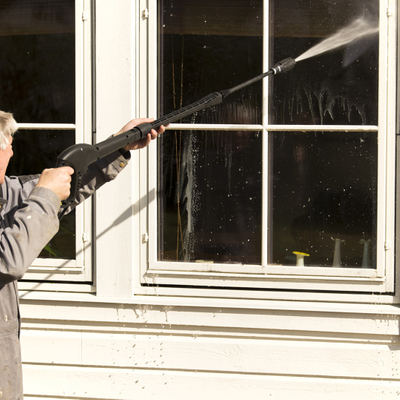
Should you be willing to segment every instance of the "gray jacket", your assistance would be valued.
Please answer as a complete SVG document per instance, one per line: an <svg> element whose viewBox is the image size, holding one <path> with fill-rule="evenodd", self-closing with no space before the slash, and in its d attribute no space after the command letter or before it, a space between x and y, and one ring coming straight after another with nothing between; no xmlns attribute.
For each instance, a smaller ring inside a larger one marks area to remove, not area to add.
<svg viewBox="0 0 400 400"><path fill-rule="evenodd" d="M17 281L24 275L28 268L59 229L59 222L60 200L56 194L47 188L35 188L39 175L26 177L6 177L5 182L1 185L2 193L0 200L0 398L8 400L23 400L21 355L19 342L20 324L19 303ZM125 166L129 158L129 151L123 156L120 152L116 152L91 165L84 177L76 201L67 211L68 212L85 199L106 182L113 180Z"/></svg>

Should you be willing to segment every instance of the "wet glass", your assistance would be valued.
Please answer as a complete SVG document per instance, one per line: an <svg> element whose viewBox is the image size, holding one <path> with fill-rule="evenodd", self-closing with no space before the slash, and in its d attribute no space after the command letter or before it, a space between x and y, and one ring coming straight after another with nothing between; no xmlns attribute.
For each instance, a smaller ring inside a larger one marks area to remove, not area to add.
<svg viewBox="0 0 400 400"><path fill-rule="evenodd" d="M268 254L269 264L337 267L376 268L377 192L377 133L335 132L270 132L269 250ZM377 31L379 14L379 2L375 0L359 2L319 0L311 3L305 3L299 0L279 0L270 3L271 21L270 58L275 61L289 57L299 59L295 67L284 76L277 76L270 80L269 122L275 124L334 125L378 125L378 78L379 36ZM340 42L348 32L354 33L359 25L367 32L372 26L374 33L360 36L334 49L327 40L335 37ZM322 53L312 53L317 44L323 49Z"/></svg>
<svg viewBox="0 0 400 400"><path fill-rule="evenodd" d="M13 113L16 120L21 123L75 123L75 0L51 1L39 0L0 0L0 97L1 109Z"/></svg>
<svg viewBox="0 0 400 400"><path fill-rule="evenodd" d="M159 161L158 182L159 197L158 218L159 223L158 260L175 261L257 264L261 264L261 234L262 138L260 132L248 131L214 131L167 131L158 141L158 157ZM187 0L168 0L159 2L159 47L160 51L159 64L159 114L164 115L192 103L213 92L228 89L262 73L263 55L262 49L263 15L263 2L259 0L242 1L238 0L211 1ZM190 116L179 122L205 124L261 124L262 84L259 82L228 97L222 104Z"/></svg>
<svg viewBox="0 0 400 400"><path fill-rule="evenodd" d="M322 53L298 62L293 70L282 76L270 79L270 99L269 120L271 124L348 125L377 125L378 115L378 70L379 36L376 31L372 34L358 36L358 40L354 40L336 48L327 45ZM301 0L276 0L270 2L271 23L270 28L270 62L276 62L288 57L297 58L318 44L347 28L354 32L356 26L362 25L361 32L367 32L373 26L378 27L379 7L379 0L356 1L340 0L319 0L311 2L305 2Z"/></svg>
<svg viewBox="0 0 400 400"><path fill-rule="evenodd" d="M7 171L7 176L15 176L39 174L46 168L54 168L56 164L57 156L66 148L75 143L75 133L73 130L69 131L35 130L20 130L14 135L13 146L14 155L11 159ZM51 258L74 259L76 254L75 243L75 210L62 218L60 222L60 228L58 233L44 249L39 256L41 258Z"/></svg>
<svg viewBox="0 0 400 400"><path fill-rule="evenodd" d="M218 131L170 131L162 138L163 159L159 180L159 188L164 195L159 199L159 216L161 223L159 242L159 260L170 261L201 261L225 263L261 264L261 207L262 163L261 150L262 140L260 132Z"/></svg>
<svg viewBox="0 0 400 400"><path fill-rule="evenodd" d="M263 55L263 0L223 0L218 2L209 0L166 0L159 2L159 74L160 80L159 93L160 105L159 114L164 115L190 104L213 92L231 88L262 73ZM253 124L261 122L262 83L258 82L228 97L217 109L223 110L237 103L245 103L247 107L255 110ZM211 108L186 118L180 122L197 123L239 123L229 111L220 113L217 120Z"/></svg>
<svg viewBox="0 0 400 400"><path fill-rule="evenodd" d="M158 246L158 260L261 263L261 209L263 204L268 214L268 262L272 265L299 265L301 258L306 266L376 268L377 192L377 132L269 132L269 155L262 158L262 139L259 132L177 131L166 133L158 142L159 235ZM193 102L214 91L229 88L261 73L263 61L262 40L268 40L269 66L288 57L298 58L314 46L357 21L378 27L379 1L356 2L319 0L311 2L289 0L264 2L220 1L161 1L159 21L159 114L163 115ZM339 125L377 125L378 105L378 36L377 31L335 48L298 61L294 69L284 74L268 78L268 119L270 124ZM223 104L187 118L182 122L199 123L260 124L262 119L262 86L261 81L227 98ZM269 162L268 192L262 200L261 162ZM262 5L269 7L269 37L262 39ZM237 145L245 137L247 145ZM248 247L239 247L248 242Z"/></svg>
<svg viewBox="0 0 400 400"><path fill-rule="evenodd" d="M276 132L270 135L270 181L272 197L270 201L270 240L269 263L281 265L297 265L303 255L304 266L376 268L377 185L377 133L303 132Z"/></svg>

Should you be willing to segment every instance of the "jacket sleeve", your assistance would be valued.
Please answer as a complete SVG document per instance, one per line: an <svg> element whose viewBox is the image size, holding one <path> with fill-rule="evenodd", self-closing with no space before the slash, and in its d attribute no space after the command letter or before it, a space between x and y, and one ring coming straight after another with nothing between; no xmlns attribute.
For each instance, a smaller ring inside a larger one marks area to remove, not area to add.
<svg viewBox="0 0 400 400"><path fill-rule="evenodd" d="M117 151L97 161L89 166L87 171L82 180L81 186L74 201L63 213L63 215L69 213L70 211L89 197L97 190L106 183L115 179L118 174L125 168L129 161L130 157L130 151L123 152Z"/></svg>
<svg viewBox="0 0 400 400"><path fill-rule="evenodd" d="M22 202L20 206L7 215L8 221L1 234L0 241L0 286L21 278L31 264L38 256L43 248L53 237L57 233L59 226L58 212L60 207L60 201L57 195L52 191L48 189L35 187L27 198Z"/></svg>

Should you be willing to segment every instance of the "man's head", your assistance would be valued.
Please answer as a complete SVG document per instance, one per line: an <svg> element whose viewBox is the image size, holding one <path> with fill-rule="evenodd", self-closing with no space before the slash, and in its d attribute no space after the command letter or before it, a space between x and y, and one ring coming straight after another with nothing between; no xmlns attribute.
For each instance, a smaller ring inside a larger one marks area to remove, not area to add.
<svg viewBox="0 0 400 400"><path fill-rule="evenodd" d="M11 113L0 111L0 150L5 150L8 145L9 145L10 139L14 134L17 131L18 127L16 122Z"/></svg>
<svg viewBox="0 0 400 400"><path fill-rule="evenodd" d="M13 154L12 147L12 141L14 133L18 130L17 124L13 117L11 113L0 111L0 184L4 183L5 175L6 171L9 161Z"/></svg>

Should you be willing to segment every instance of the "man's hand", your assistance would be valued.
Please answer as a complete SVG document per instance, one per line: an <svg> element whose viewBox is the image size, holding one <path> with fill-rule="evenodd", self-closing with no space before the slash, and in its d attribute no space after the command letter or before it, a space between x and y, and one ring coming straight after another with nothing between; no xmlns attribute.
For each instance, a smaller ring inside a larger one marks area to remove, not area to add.
<svg viewBox="0 0 400 400"><path fill-rule="evenodd" d="M166 127L162 126L156 131L155 129L151 130L151 133L148 133L146 137L143 138L124 147L124 149L128 151L140 149L146 147L152 140L156 139L158 135L163 133ZM154 119L143 118L139 119L134 119L129 122L118 132L114 136L122 133L132 129L136 126L146 122L148 123L154 121Z"/></svg>
<svg viewBox="0 0 400 400"><path fill-rule="evenodd" d="M67 166L53 169L45 169L42 173L36 186L37 187L44 187L51 190L57 194L61 201L67 199L70 193L71 176L74 172L73 168Z"/></svg>

